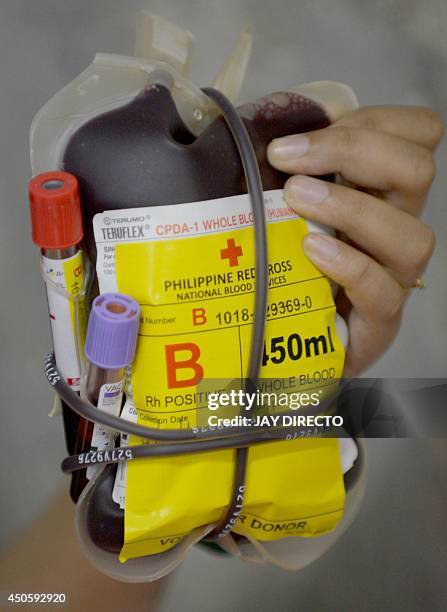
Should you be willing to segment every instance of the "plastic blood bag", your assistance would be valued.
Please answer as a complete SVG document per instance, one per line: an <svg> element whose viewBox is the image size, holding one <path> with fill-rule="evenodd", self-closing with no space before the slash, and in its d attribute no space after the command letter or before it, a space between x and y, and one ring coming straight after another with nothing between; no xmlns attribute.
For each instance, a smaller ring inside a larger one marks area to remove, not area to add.
<svg viewBox="0 0 447 612"><path fill-rule="evenodd" d="M198 416L197 379L233 379L247 372L252 342L251 317L261 310L252 300L252 288L268 281L270 296L261 379L295 380L301 386L319 384L314 375L326 372L332 385L341 377L347 336L345 324L336 313L330 285L306 259L300 248L302 237L313 228L287 208L281 193L286 176L267 164L266 146L272 138L323 128L357 105L351 89L336 83L315 83L273 94L237 109L252 143L264 193L269 263L256 275L254 256L253 201L246 195L249 178L244 172L239 145L208 95L187 79L189 35L147 14L136 58L100 54L92 65L42 109L32 125L32 161L35 171L57 166L75 174L81 182L85 248L96 265L99 292L119 291L134 297L141 305L140 339L132 371L132 398L126 385L126 398L135 418L130 420L124 408L120 421L131 420L124 429L132 437L126 450L127 474L115 496L115 458L104 459L107 450L70 457L64 462L85 474L77 492L87 483L77 505L77 528L85 553L98 569L116 578L133 581L158 579L178 565L192 545L210 532L230 511L234 490L235 461L231 450L148 457L151 449L163 450L163 440L176 441L189 432L191 445ZM286 541L295 563L295 542L319 540L331 528L337 535L343 507L344 488L338 443L330 439L323 442L292 440L250 449L243 516L231 534L219 541L236 541L246 559L251 553L239 543L259 542L259 557L278 560L270 530ZM228 94L242 78L245 53L239 54L215 85ZM121 432L120 423L88 406L79 411L83 417L107 424ZM103 463L110 463L88 483L85 463ZM98 383L86 386L91 402L99 401ZM82 444L89 450L94 432L91 424ZM298 532L290 531L289 517L297 517ZM66 399L71 394L49 379ZM134 431L132 427L151 430L152 436ZM214 450L219 438L205 441ZM179 67L179 48L185 52ZM78 397L69 404L79 408ZM297 493L292 502L288 488ZM160 57L160 39L165 43Z"/></svg>

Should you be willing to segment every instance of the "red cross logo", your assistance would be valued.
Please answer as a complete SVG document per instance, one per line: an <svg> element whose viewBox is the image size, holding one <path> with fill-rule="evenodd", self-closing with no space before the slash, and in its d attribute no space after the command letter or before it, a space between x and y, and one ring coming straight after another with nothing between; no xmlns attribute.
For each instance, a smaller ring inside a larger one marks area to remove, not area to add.
<svg viewBox="0 0 447 612"><path fill-rule="evenodd" d="M220 259L228 259L230 267L237 266L239 263L237 259L243 255L242 247L236 246L235 241L232 237L231 239L227 239L227 248L220 251Z"/></svg>

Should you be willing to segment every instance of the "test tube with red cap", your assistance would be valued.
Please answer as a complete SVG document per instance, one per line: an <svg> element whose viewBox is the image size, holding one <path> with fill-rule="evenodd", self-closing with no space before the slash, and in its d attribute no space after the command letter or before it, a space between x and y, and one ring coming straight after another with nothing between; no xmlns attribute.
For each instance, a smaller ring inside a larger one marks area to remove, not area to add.
<svg viewBox="0 0 447 612"><path fill-rule="evenodd" d="M83 257L80 248L80 243L83 237L82 218L78 182L75 176L65 172L53 171L35 176L29 183L29 194L33 241L41 248L41 262L46 284L50 322L55 356L60 372L68 384L77 392L80 388L81 366L79 358L78 338L81 343L85 329L85 311L80 303L74 301L83 287L84 280ZM67 449L71 455L74 451L74 444L79 423L79 416L62 402L62 408Z"/></svg>
<svg viewBox="0 0 447 612"><path fill-rule="evenodd" d="M84 275L82 253L79 246L83 237L82 218L78 182L75 176L65 172L53 171L35 176L29 183L30 206L33 241L40 247L44 277L50 280L47 284L48 305L55 357L60 373L74 391L79 391L81 374L77 344L77 319L79 311L73 299L66 295L68 293L75 298L81 292Z"/></svg>
<svg viewBox="0 0 447 612"><path fill-rule="evenodd" d="M98 296L93 302L89 318L85 347L85 354L87 361L85 392L88 400L102 410L115 416L120 415L126 369L134 360L138 334L140 310L138 303L129 296L118 293L108 293ZM104 450L114 448L117 433L102 425L81 419L75 446L75 455L90 450ZM91 466L86 470L79 470L73 475L71 487L72 500L76 501L90 478L95 474L97 467Z"/></svg>

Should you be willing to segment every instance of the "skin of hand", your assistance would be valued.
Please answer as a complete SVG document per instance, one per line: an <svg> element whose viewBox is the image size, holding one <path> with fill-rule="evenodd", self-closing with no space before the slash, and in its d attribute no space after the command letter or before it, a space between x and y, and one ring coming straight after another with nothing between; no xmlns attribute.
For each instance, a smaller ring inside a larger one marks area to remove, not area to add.
<svg viewBox="0 0 447 612"><path fill-rule="evenodd" d="M413 284L421 275L433 252L435 240L433 231L419 219L435 173L433 154L443 135L443 126L437 115L429 108L417 107L384 106L361 108L343 117L325 129L275 139L268 146L268 158L272 166L293 176L285 183L284 194L288 205L304 218L330 226L336 230L338 238L309 233L302 242L305 253L318 268L342 287L336 298L337 309L347 322L350 338L346 356L344 377L356 376L377 360L394 339L399 329L404 303ZM329 183L314 177L337 172L343 184Z"/></svg>
<svg viewBox="0 0 447 612"><path fill-rule="evenodd" d="M0 590L10 593L65 593L67 601L66 607L54 603L53 608L68 610L72 612L104 609L108 612L119 612L130 610L137 612L153 612L159 609L160 600L167 585L166 578L152 583L122 583L106 576L94 568L86 558L79 543L74 526L74 517L75 507L66 492L62 492L50 502L45 513L30 525L17 542L13 543L0 557ZM41 607L37 604L29 607ZM16 608L12 604L9 609Z"/></svg>

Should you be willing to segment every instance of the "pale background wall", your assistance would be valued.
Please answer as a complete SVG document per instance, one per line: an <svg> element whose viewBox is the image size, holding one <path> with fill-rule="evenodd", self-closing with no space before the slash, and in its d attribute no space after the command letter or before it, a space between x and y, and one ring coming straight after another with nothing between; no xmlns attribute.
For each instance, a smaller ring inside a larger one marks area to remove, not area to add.
<svg viewBox="0 0 447 612"><path fill-rule="evenodd" d="M29 170L27 138L31 118L49 97L80 72L98 51L132 54L135 10L141 6L190 28L198 38L193 75L198 84L209 84L243 24L253 23L256 34L254 53L241 100L246 100L303 81L333 79L352 85L362 104L427 104L445 116L447 61L447 5L441 0L314 0L207 0L0 0L0 180L2 200L0 218L1 317L0 322L0 391L2 414L1 508L0 539L6 544L45 506L51 493L67 484L57 469L64 452L60 423L46 419L51 393L41 374L42 356L49 346L46 306L34 246L30 243L26 190ZM446 608L445 570L447 566L446 471L445 443L378 441L370 443L371 477L367 497L358 520L341 542L320 562L297 575L246 566L234 561L209 558L196 550L171 583L165 610L305 610L392 609L398 605L410 610L440 610ZM447 277L446 144L438 154L439 173L424 218L438 233L438 247L426 276L428 290L411 298L402 332L391 350L369 374L380 376L445 376L447 349L446 315Z"/></svg>

